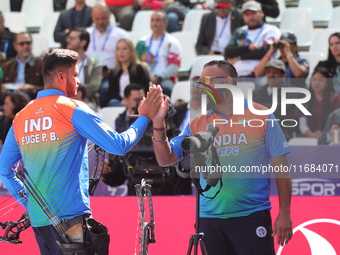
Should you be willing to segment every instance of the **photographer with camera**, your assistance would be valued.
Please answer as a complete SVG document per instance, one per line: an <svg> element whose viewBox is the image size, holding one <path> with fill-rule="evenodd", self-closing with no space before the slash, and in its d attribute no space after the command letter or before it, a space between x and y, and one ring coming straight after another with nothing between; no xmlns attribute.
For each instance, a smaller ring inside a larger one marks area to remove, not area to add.
<svg viewBox="0 0 340 255"><path fill-rule="evenodd" d="M102 178L103 182L110 186L121 186L127 178L128 195L135 195L134 185L140 182L141 178L145 178L152 186L152 194L157 195L188 195L192 194L191 183L190 179L182 179L176 174L175 167L169 167L165 168L158 166L152 146L152 125L150 124L138 144L128 153L124 156L120 156L111 154L109 157L109 167L105 168ZM133 82L125 88L123 101L127 109L117 117L113 129L120 133L123 132L135 121L138 114L137 108L140 100L144 97L144 90L142 86ZM171 138L179 134L180 130L176 128L172 119L176 111L172 105L170 105L166 120L166 128L167 136Z"/></svg>
<svg viewBox="0 0 340 255"><path fill-rule="evenodd" d="M255 166L268 165L270 160L273 167L284 167L288 165L286 155L290 150L274 115L255 115L248 108L247 100L244 98L244 115L233 115L233 98L230 90L223 88L216 88L216 84L228 84L236 86L238 76L235 67L226 61L212 61L204 65L200 80L195 85L211 91L216 90L222 102L216 105L213 104L213 100L209 98L207 109L211 109L205 114L199 115L192 119L180 135L169 141L164 128L164 117L167 111L168 98L163 102L153 120L154 129L152 138L157 160L161 166L167 166L175 164L183 158L182 141L187 135L191 136L203 131L209 130L208 126L212 126L216 119L228 120L228 123L215 125L220 129L212 141L217 150L220 166L232 166L238 169ZM199 233L203 232L206 238L209 255L218 255L229 254L242 255L246 254L275 255L273 236L277 234L277 243L281 245L287 244L292 237L292 224L290 216L290 205L292 186L289 173L276 173L276 181L279 197L279 214L274 223L274 230L272 231L270 211L269 189L270 181L266 173L257 178L250 178L246 173L243 178L233 178L233 174L225 172L221 181L224 184L213 187L205 194L211 198L200 196L200 226ZM272 120L270 124L260 127L239 124L251 119ZM254 103L259 109L268 109L265 107ZM206 184L205 178L200 180L202 186ZM239 177L242 173L236 172Z"/></svg>
<svg viewBox="0 0 340 255"><path fill-rule="evenodd" d="M260 77L265 76L266 70L265 68L267 63L271 60L273 55L279 50L281 56L279 58L285 63L286 69L287 86L305 87L305 79L308 75L309 71L309 64L307 60L299 58L298 50L297 39L295 35L287 32L283 34L279 40L270 45L269 49L263 57L258 65L255 69L255 76ZM294 78L303 78L301 79L292 79Z"/></svg>

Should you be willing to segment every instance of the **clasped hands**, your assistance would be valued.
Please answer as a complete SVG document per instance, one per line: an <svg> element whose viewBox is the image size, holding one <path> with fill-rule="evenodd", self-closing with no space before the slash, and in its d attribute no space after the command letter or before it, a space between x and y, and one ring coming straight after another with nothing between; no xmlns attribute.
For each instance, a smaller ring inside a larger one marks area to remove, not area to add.
<svg viewBox="0 0 340 255"><path fill-rule="evenodd" d="M168 110L168 102L169 98L164 99L161 86L159 85L155 85L155 84L149 87L149 91L146 96L141 101L138 108L139 115L147 117L150 121L156 119L163 119L165 116Z"/></svg>

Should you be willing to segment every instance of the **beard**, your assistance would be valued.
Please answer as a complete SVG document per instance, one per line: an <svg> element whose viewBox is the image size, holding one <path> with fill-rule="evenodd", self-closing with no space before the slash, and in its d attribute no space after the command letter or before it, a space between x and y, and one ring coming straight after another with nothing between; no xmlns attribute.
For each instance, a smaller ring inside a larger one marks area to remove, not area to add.
<svg viewBox="0 0 340 255"><path fill-rule="evenodd" d="M226 89L216 89L216 90L218 93L223 103L224 102L225 102L228 96L228 93ZM215 107L215 103L214 102L209 95L208 97L207 95L207 110L209 110ZM219 103L220 102L217 102L217 106Z"/></svg>

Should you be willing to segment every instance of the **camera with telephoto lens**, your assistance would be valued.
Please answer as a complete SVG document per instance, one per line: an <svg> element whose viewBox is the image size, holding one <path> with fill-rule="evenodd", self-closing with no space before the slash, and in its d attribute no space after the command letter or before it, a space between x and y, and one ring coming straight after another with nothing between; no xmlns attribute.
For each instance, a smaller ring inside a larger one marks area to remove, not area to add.
<svg viewBox="0 0 340 255"><path fill-rule="evenodd" d="M202 131L197 133L193 136L191 136L184 138L181 144L183 151L194 153L200 153L205 151L209 149L210 145L212 145L214 138L218 132L219 128L215 126L210 126L208 130L209 131Z"/></svg>
<svg viewBox="0 0 340 255"><path fill-rule="evenodd" d="M273 43L273 47L276 48L284 48L284 44L281 42L275 42L277 43Z"/></svg>
<svg viewBox="0 0 340 255"><path fill-rule="evenodd" d="M216 127L210 126L207 131L202 131L197 133L193 136L188 136L183 139L181 145L182 150L186 153L191 153L185 156L184 156L182 160L180 161L178 166L176 170L179 176L183 178L188 178L195 168L195 166L201 166L204 164L205 158L201 153L206 152L213 143L214 139L220 128Z"/></svg>

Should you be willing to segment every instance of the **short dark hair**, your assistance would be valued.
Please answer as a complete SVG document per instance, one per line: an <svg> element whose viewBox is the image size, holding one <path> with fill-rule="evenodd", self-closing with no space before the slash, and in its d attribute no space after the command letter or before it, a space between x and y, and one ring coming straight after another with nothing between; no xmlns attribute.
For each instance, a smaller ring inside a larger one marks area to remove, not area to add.
<svg viewBox="0 0 340 255"><path fill-rule="evenodd" d="M75 28L73 28L69 31L68 36L72 31L76 31L80 32L79 39L82 40L86 40L87 43L85 44L84 49L86 51L90 42L90 35L86 29L85 28L77 27Z"/></svg>
<svg viewBox="0 0 340 255"><path fill-rule="evenodd" d="M134 90L143 90L143 87L140 85L136 83L132 83L128 85L127 85L125 89L124 90L124 97L126 98L130 96L131 95L131 91Z"/></svg>
<svg viewBox="0 0 340 255"><path fill-rule="evenodd" d="M224 71L226 75L231 77L233 81L233 85L237 85L238 74L236 68L230 63L224 60L213 60L205 64L203 68L205 68L209 66L216 66L220 69Z"/></svg>
<svg viewBox="0 0 340 255"><path fill-rule="evenodd" d="M12 111L13 115L15 115L20 111L27 105L29 101L27 97L21 92L17 91L12 91L14 92L10 92L6 93L4 98L9 97L14 106L13 113Z"/></svg>
<svg viewBox="0 0 340 255"><path fill-rule="evenodd" d="M58 68L62 69L65 68L69 68L77 63L79 56L77 52L71 50L65 49L51 49L44 55L43 62L42 73L45 82L47 76L48 76Z"/></svg>
<svg viewBox="0 0 340 255"><path fill-rule="evenodd" d="M86 97L86 87L84 85L80 85L79 84L78 89L77 91L82 93L82 95L81 99L84 101Z"/></svg>
<svg viewBox="0 0 340 255"><path fill-rule="evenodd" d="M32 39L33 41L31 33L27 31L23 31L23 32L18 33L14 35L13 42L16 43L17 41L18 36L24 34L28 34L32 42Z"/></svg>

